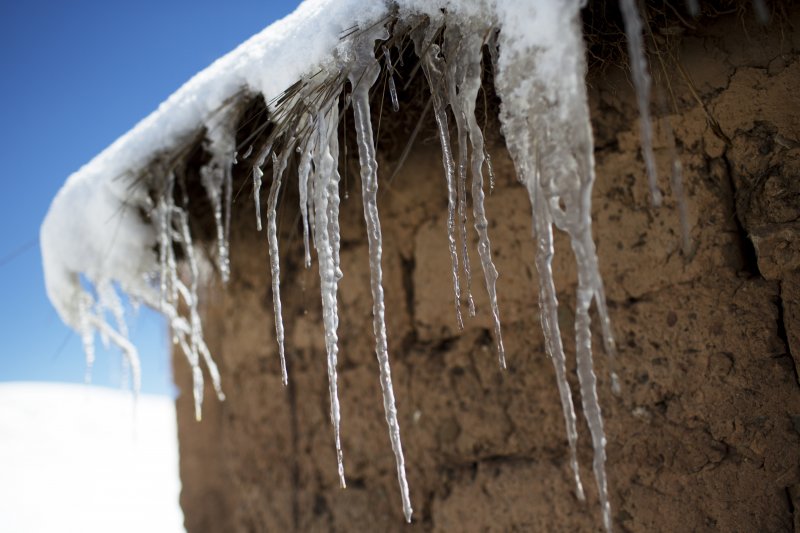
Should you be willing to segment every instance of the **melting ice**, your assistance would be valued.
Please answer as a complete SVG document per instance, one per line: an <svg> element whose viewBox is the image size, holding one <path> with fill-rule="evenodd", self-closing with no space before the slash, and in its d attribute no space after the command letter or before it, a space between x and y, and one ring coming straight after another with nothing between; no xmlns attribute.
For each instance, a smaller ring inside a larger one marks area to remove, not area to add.
<svg viewBox="0 0 800 533"><path fill-rule="evenodd" d="M606 353L613 359L615 348L591 227L591 194L594 178L593 146L585 83L585 51L581 33L579 0L544 0L540 2L425 2L402 0L389 4L347 0L319 10L320 0L302 5L295 14L257 36L189 83L158 113L69 180L52 205L41 231L48 294L65 322L80 332L91 369L95 333L122 349L137 391L140 360L129 339L116 286L163 312L192 370L196 417L200 418L204 384L201 364L207 367L219 399L224 398L218 371L204 340L199 308L202 257L192 240L186 189L172 167L152 155L179 148L200 124L210 159L199 172L211 206L216 233L216 266L224 282L229 278L229 238L238 115L228 103L244 88L269 102L272 121L285 125L256 151L251 171L257 230L262 230L261 191L265 168L271 164L272 176L265 211L277 341L283 383L288 381L280 292L280 264L276 214L279 194L289 163L297 165L305 265L311 266L311 247L317 252L332 422L340 484L345 486L337 371L338 347L338 285L341 280L339 214L339 122L352 110L358 149L369 254L375 346L384 407L405 518L411 520L412 511L391 374L382 273L382 239L377 200L380 173L371 121L370 94L383 67L393 111L400 109L393 52L403 58L388 28L412 39L430 94L441 149L448 210L446 225L456 324L463 329L462 305L475 315L471 283L469 201L500 366L505 366L497 283L485 206L485 171L492 191L495 176L475 108L481 84L493 81L500 100L500 125L518 176L530 197L539 284L540 318L561 401L577 497L585 498L577 460L577 418L569 384L552 267L554 228L567 233L578 268L575 330L577 370L582 408L594 449L593 467L605 529L612 530L605 466L605 436L592 357L590 307L596 305ZM650 82L643 50L642 25L633 0L620 0L641 117L642 150L654 204L659 202L648 105ZM121 210L121 231L113 236L96 224ZM286 38L287 28L307 37L308 60ZM495 80L482 80L484 51L492 58ZM80 274L95 286L96 296L80 287ZM455 123L456 149L452 147L450 116ZM89 207L84 218L74 215L82 203ZM149 214L150 225L137 218L139 211ZM242 159L247 160L255 148L249 145ZM263 76L264 65L274 76Z"/></svg>

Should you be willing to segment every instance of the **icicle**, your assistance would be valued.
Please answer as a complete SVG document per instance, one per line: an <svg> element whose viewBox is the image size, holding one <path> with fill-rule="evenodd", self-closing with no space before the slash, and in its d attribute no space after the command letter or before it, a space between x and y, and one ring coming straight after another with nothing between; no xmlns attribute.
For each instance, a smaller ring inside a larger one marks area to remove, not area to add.
<svg viewBox="0 0 800 533"><path fill-rule="evenodd" d="M196 419L201 420L204 381L200 363L201 356L209 371L215 391L220 401L224 400L219 372L204 341L198 305L198 285L200 276L189 227L188 215L185 208L177 207L173 199L175 179L173 174L166 172L162 191L155 208L155 217L158 222L159 234L159 258L161 274L161 295L159 303L145 290L138 296L149 305L159 307L168 318L173 335L173 342L180 346L191 367L193 382L193 395ZM174 243L181 243L185 260L189 267L190 282L188 288L179 278ZM212 202L215 195L211 187L214 183L210 181L214 174L209 166L204 182ZM188 321L177 313L181 297L189 311ZM183 195L184 207L189 202L185 189ZM125 331L120 329L120 337L126 337ZM218 238L220 229L225 227L218 225ZM133 372L139 372L134 365Z"/></svg>
<svg viewBox="0 0 800 533"><path fill-rule="evenodd" d="M334 158L331 152L331 138L337 135L336 124L331 122L324 112L320 112L317 121L317 131L318 139L315 149L315 161L318 166L313 176L314 220L313 228L315 235L314 241L317 252L327 359L331 416L331 420L334 430L338 472L341 488L346 486L340 437L340 408L338 396L337 358L338 354L338 319L337 302L338 280L329 230L330 226L328 219L331 212L328 206L331 189L329 185L334 171ZM338 107L338 100L331 107Z"/></svg>
<svg viewBox="0 0 800 533"><path fill-rule="evenodd" d="M311 263L309 240L309 175L311 171L312 153L312 149L306 145L302 152L300 161L298 167L298 182L300 210L303 227L304 259L305 267L310 269ZM313 141L309 139L309 144Z"/></svg>
<svg viewBox="0 0 800 533"><path fill-rule="evenodd" d="M202 372L199 363L199 355L198 346L192 346L191 342L192 334L192 328L184 318L178 315L176 306L168 305L163 311L169 321L173 336L172 338L173 344L179 345L190 366L192 372L193 388L193 396L195 411L195 417L198 422L202 419L202 403L204 387L204 381ZM183 284L180 284L180 292L187 302L191 301L188 297L189 291ZM213 378L216 370L216 365L208 366ZM224 399L224 396L220 396L220 400ZM201 347L205 345L201 341Z"/></svg>
<svg viewBox="0 0 800 533"><path fill-rule="evenodd" d="M611 531L611 511L609 501L605 468L606 454L605 449L606 441L596 385L596 377L593 370L589 308L596 293L594 274L595 270L595 247L590 235L572 236L572 246L578 265L578 282L575 325L577 370L580 385L583 410L590 432L594 450L593 469L597 484L604 525L607 531Z"/></svg>
<svg viewBox="0 0 800 533"><path fill-rule="evenodd" d="M339 155L339 148L337 130L339 119L339 112L337 106L332 106L330 112L329 127L332 133L329 140L329 152L332 158L330 180L327 185L328 189L328 230L330 237L333 261L337 282L343 278L340 261L341 236L339 223L340 197L339 191L340 177L338 169ZM336 308L338 322L338 307L337 310Z"/></svg>
<svg viewBox="0 0 800 533"><path fill-rule="evenodd" d="M102 334L108 336L112 343L121 349L131 368L133 380L133 386L134 396L137 397L141 387L141 366L137 351L127 338L124 337L105 322L102 317L94 314L90 314L87 316L89 327L95 329Z"/></svg>
<svg viewBox="0 0 800 533"><path fill-rule="evenodd" d="M253 144L249 145L247 149L242 157L243 160L249 158L253 151Z"/></svg>
<svg viewBox="0 0 800 533"><path fill-rule="evenodd" d="M136 349L127 339L127 327L122 316L122 306L110 280L106 279L94 280L88 280L95 286L100 300L96 303L92 295L84 290L79 291L77 304L78 316L78 327L85 354L86 365L85 382L90 384L92 370L95 359L95 347L94 342L95 332L99 333L107 346L110 342L121 349L124 357L131 369L133 397L137 398L141 385L141 374L139 358ZM104 315L105 311L110 311L117 321L122 320L121 332L114 330L106 321Z"/></svg>
<svg viewBox="0 0 800 533"><path fill-rule="evenodd" d="M229 161L225 161L224 165L223 174L224 204L224 228L223 241L219 244L221 276L224 283L227 283L230 277L230 251L229 247L230 237L230 226L232 202L232 166ZM231 146L235 146L235 141Z"/></svg>
<svg viewBox="0 0 800 533"><path fill-rule="evenodd" d="M608 311L605 293L604 286L598 272L596 253L593 251L594 254L592 267L596 273L595 276L595 283L594 296L600 321L605 353L607 356L612 392L618 396L621 392L618 376L616 370L616 357L617 351L612 329L610 317ZM592 243L592 251L595 247Z"/></svg>
<svg viewBox="0 0 800 533"><path fill-rule="evenodd" d="M212 379L212 384L219 401L225 401L225 396L221 387L221 379L217 366L212 357L203 338L202 326L198 306L199 302L198 291L198 285L200 276L189 227L187 212L183 209L176 208L184 254L189 265L190 285L187 289L182 283L184 300L189 308L190 316L190 345L194 360L199 363L197 353L202 357ZM199 412L201 406L196 406L196 411ZM188 199L184 199L185 204Z"/></svg>
<svg viewBox="0 0 800 533"><path fill-rule="evenodd" d="M172 213L174 205L173 197L174 175L170 173L165 178L164 190L159 198L156 209L156 217L158 221L159 237L159 259L160 269L161 309L165 307L169 301L175 301L177 294L174 281L176 276L176 263L172 246Z"/></svg>
<svg viewBox="0 0 800 533"><path fill-rule="evenodd" d="M218 265L223 282L227 282L230 276L229 251L230 214L232 198L232 185L231 160L226 158L226 151L218 154L217 161L213 160L209 165L201 169L201 175L203 183L206 188L212 206L216 229L218 249Z"/></svg>
<svg viewBox="0 0 800 533"><path fill-rule="evenodd" d="M363 36L363 41L355 47L356 61L354 70L350 73L356 134L358 142L364 213L367 230L370 260L370 274L373 299L373 326L376 342L376 353L379 365L385 413L393 449L395 456L404 514L407 521L411 522L412 512L409 493L390 369L385 320L385 307L382 283L382 239L377 202L377 165L372 127L370 119L369 89L377 78L380 70L373 54L374 40L388 38L388 33L385 28L379 26Z"/></svg>
<svg viewBox="0 0 800 533"><path fill-rule="evenodd" d="M253 166L252 172L253 178L253 195L256 217L256 223L257 231L261 231L262 228L260 197L260 192L262 184L263 171L257 166Z"/></svg>
<svg viewBox="0 0 800 533"><path fill-rule="evenodd" d="M385 61L385 66L387 70L388 82L393 111L398 113L399 109L399 103L396 85L394 79L394 68L391 59L391 55L388 47L383 46L384 57Z"/></svg>
<svg viewBox="0 0 800 533"><path fill-rule="evenodd" d="M538 23L553 30L548 36L534 37L528 47L498 66L495 72L495 87L501 100L500 121L506 144L520 178L526 186L532 203L532 215L538 243L537 263L540 273L542 322L549 350L556 368L569 441L572 437L573 417L562 369L557 301L552 283L552 224L570 236L578 270L578 293L575 330L577 351L577 363L583 409L591 434L594 452L593 466L605 528L610 533L612 525L605 469L605 438L592 361L589 308L593 300L597 302L605 345L613 368L614 344L591 228L591 194L594 181L594 150L585 80L585 52L580 23L579 2L554 4L552 10L537 12ZM498 44L502 50L515 35L500 32ZM559 76L552 75L557 64Z"/></svg>
<svg viewBox="0 0 800 533"><path fill-rule="evenodd" d="M266 159L272 151L272 144L268 144L259 151L253 164L252 171L254 187L253 195L256 214L256 224L258 232L262 230L261 204L260 199L260 190L262 185L263 171L262 169L266 161Z"/></svg>
<svg viewBox="0 0 800 533"><path fill-rule="evenodd" d="M84 380L87 384L91 383L92 370L95 358L94 329L91 327L90 320L91 309L93 305L93 298L87 293L81 291L78 306L78 318L79 332L84 349L86 369L85 370Z"/></svg>
<svg viewBox="0 0 800 533"><path fill-rule="evenodd" d="M426 35L424 28L412 34L417 53L421 55L422 68L428 82L431 92L435 117L441 146L443 163L448 193L448 218L447 223L448 243L451 259L455 309L458 328L462 330L464 326L461 309L461 295L456 234L456 216L457 192L455 172L446 113L446 90L444 86L444 75L442 71L442 60L438 58L439 47L435 44L428 45L427 40L431 38L433 34L429 29Z"/></svg>
<svg viewBox="0 0 800 533"><path fill-rule="evenodd" d="M159 255L161 266L161 310L170 317L170 326L177 331L175 324L179 294L182 284L178 281L177 266L173 244L173 218L176 214L178 209L175 205L173 200L175 177L172 173L166 173L164 188L158 201L157 208L157 214L159 222ZM203 390L203 378L196 349L192 348L183 338L182 349L192 369L193 383L193 395L196 419L200 421ZM211 174L207 174L208 178L205 184L210 197L214 196L211 191ZM221 215L217 221L221 222ZM223 226L218 225L218 230Z"/></svg>
<svg viewBox="0 0 800 533"><path fill-rule="evenodd" d="M657 184L657 173L652 144L652 127L649 106L651 81L644 52L644 47L642 35L642 23L634 0L620 0L620 7L622 12L626 34L632 74L637 96L637 101L640 117L640 132L642 143L642 150L647 172L652 201L655 206L661 206L662 196Z"/></svg>
<svg viewBox="0 0 800 533"><path fill-rule="evenodd" d="M105 280L96 284L99 307L102 312L107 310L111 313L117 326L117 329L123 337L128 338L128 331L127 324L124 317L124 310L123 305L111 281Z"/></svg>
<svg viewBox="0 0 800 533"><path fill-rule="evenodd" d="M534 214L534 236L537 244L536 265L539 277L539 300L540 318L547 352L554 366L557 384L565 422L570 453L570 462L576 487L576 493L579 500L584 501L585 495L580 476L577 454L577 420L573 402L571 388L567 379L566 359L563 346L558 318L558 302L553 278L552 259L554 255L552 217L546 205L544 195L539 183L538 171L534 173L534 186L528 189Z"/></svg>
<svg viewBox="0 0 800 533"><path fill-rule="evenodd" d="M218 266L222 280L227 283L230 276L229 245L232 196L232 169L233 155L236 150L235 133L239 118L239 114L233 107L215 116L206 124L207 149L211 154L211 161L201 169L200 173L202 182L207 192L212 208L216 227L218 254Z"/></svg>
<svg viewBox="0 0 800 533"><path fill-rule="evenodd" d="M288 162L288 158L294 147L295 138L287 141L280 158L273 152L272 156L273 172L273 179L270 189L268 200L267 214L270 267L272 280L273 306L275 318L276 336L278 344L281 368L282 381L284 385L288 385L288 377L286 367L284 339L284 330L280 292L280 264L276 222L277 210L277 202L283 174Z"/></svg>
<svg viewBox="0 0 800 533"><path fill-rule="evenodd" d="M128 341L129 335L127 324L124 315L124 308L121 300L113 284L110 280L102 280L95 284L98 297L97 308L97 313L100 318L105 312L109 312L114 319L120 336ZM131 372L131 361L123 352L122 383L127 384L131 379L131 386L135 383L138 377ZM101 331L101 337L104 345L107 349L111 340L106 331Z"/></svg>
<svg viewBox="0 0 800 533"><path fill-rule="evenodd" d="M458 91L460 90L455 75L456 65L446 65L445 86L448 91L448 99L454 115L457 129L458 144L457 181L458 211L458 224L461 243L462 264L466 283L466 292L469 314L474 317L476 313L471 287L471 268L468 250L466 186L468 157L467 148L467 134L464 116L460 107Z"/></svg>
<svg viewBox="0 0 800 533"><path fill-rule="evenodd" d="M460 179L465 179L466 169L466 157L467 153L466 134L468 133L471 145L472 189L473 215L474 225L479 237L478 249L493 320L498 359L501 368L505 369L506 365L496 289L498 273L492 260L491 245L488 233L488 225L484 205L483 178L482 170L485 150L483 136L475 115L475 104L481 83L481 54L482 40L479 35L485 34L486 27L470 28L463 36L457 28L447 28L444 40L448 45L448 55L451 59L449 81L451 105L457 120L459 133L460 167ZM452 42L458 43L456 48ZM457 93L454 87L458 87Z"/></svg>
<svg viewBox="0 0 800 533"><path fill-rule="evenodd" d="M168 263L167 256L170 244L170 226L169 228L171 208L168 203L168 199L171 195L170 191L166 189L158 199L155 210L155 217L157 222L159 249L159 260L160 274L159 278L161 307L164 306L168 298ZM167 185L167 189L169 189L171 183L168 178Z"/></svg>

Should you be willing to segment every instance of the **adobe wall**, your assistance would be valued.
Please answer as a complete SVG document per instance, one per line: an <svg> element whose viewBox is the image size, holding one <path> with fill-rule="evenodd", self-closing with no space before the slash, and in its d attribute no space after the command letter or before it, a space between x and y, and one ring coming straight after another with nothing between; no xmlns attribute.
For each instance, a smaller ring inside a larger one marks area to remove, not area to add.
<svg viewBox="0 0 800 533"><path fill-rule="evenodd" d="M202 424L194 422L189 371L181 355L176 360L183 507L188 531L602 531L587 427L580 419L580 458L588 502L578 502L571 482L564 425L552 366L545 352L538 319L537 286L529 202L498 142L493 151L498 188L486 198L509 370L498 370L475 242L470 250L477 314L460 333L455 322L446 229L446 191L436 139L425 137L392 183L380 181L389 346L415 519L410 527L403 521L394 463L384 420L372 332L367 250L356 167L351 165L342 212L339 384L347 490L338 489L329 404L316 261L309 271L303 267L295 191L288 192L280 209L283 299L290 386L282 387L274 331L266 236L255 231L253 209L244 193L236 203L232 248L232 280L206 294L203 319L210 345L220 366L227 401L220 405L207 390ZM619 351L620 396L612 395L600 338L595 336L595 359L608 441L608 471L616 531L800 531L800 239L800 42L798 11L766 32L736 16L721 19L682 41L678 56L705 111L678 70L668 72L678 111L667 113L682 161L693 251L682 254L677 208L669 187L670 143L664 119L657 121L657 152L666 202L659 210L649 205L632 89L624 73L611 69L590 78L598 179L594 192L594 231ZM558 240L555 268L568 359L574 363L572 332L575 270L567 241ZM396 161L380 161L384 178ZM712 128L705 112L720 124Z"/></svg>

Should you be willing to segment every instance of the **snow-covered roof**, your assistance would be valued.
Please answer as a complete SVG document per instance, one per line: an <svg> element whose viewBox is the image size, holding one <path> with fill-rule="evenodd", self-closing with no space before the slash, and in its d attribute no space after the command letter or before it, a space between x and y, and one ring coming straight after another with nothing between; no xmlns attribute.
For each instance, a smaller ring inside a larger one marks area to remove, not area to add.
<svg viewBox="0 0 800 533"><path fill-rule="evenodd" d="M298 174L306 247L312 230L320 271L334 425L341 481L344 485L336 385L336 296L339 272L337 124L341 113L353 108L361 165L371 263L376 340L386 410L406 517L410 520L411 508L392 388L383 312L380 255L381 239L375 195L379 183L367 93L382 69L393 70L392 53L387 46L376 52L376 44L402 34L413 46L430 89L443 150L451 221L455 221L455 186L471 168L474 212L482 267L492 307L499 360L504 364L499 312L494 290L496 277L483 206L483 136L475 121L475 99L482 80L481 56L487 47L494 63L494 86L501 101L499 115L506 143L520 179L530 195L537 239L543 320L550 355L555 362L569 435L575 435L575 413L563 369L564 353L561 344L551 266L553 225L570 234L579 268L578 339L589 332L588 309L593 300L598 307L607 352L614 350L591 231L590 202L594 175L593 146L585 86L585 53L580 23L581 0L541 0L533 3L510 0L306 0L295 12L265 29L191 79L138 125L69 177L53 201L40 232L47 294L64 322L81 333L90 365L95 332L122 348L138 380L138 357L129 342L117 288L164 313L194 372L196 409L199 418L203 384L200 360L206 363L219 397L223 398L218 372L204 341L197 303L202 264L193 244L185 202L180 202L172 159L200 136L211 158L199 172L211 204L217 230L219 273L226 279L232 167L237 161L236 129L241 101L260 94L267 103L273 131L261 145L248 148L237 163L252 167L254 195L259 213L263 167L272 165L273 177L265 207L280 357L284 358L274 203L290 153L300 152ZM643 112L643 139L648 140L649 123L646 112L648 80L641 50L640 26L633 0L621 0ZM599 408L585 410L598 462L604 463L604 438ZM458 171L450 150L447 106L454 117L459 137L472 151L459 155ZM579 378L594 387L590 344L578 341ZM449 225L456 311L460 314L459 271L455 224ZM606 528L611 528L604 470L596 470ZM582 494L573 438L569 438L578 493ZM348 81L350 89L346 100L340 98ZM596 393L584 401L597 405ZM178 313L179 303L189 312Z"/></svg>

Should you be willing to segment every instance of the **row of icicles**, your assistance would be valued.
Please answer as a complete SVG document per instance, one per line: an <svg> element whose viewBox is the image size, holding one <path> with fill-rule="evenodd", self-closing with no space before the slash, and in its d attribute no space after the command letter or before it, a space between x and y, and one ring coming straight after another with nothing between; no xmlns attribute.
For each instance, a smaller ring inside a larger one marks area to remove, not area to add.
<svg viewBox="0 0 800 533"><path fill-rule="evenodd" d="M352 36L351 56L336 75L314 77L294 86L280 97L270 119L276 128L261 148L248 147L237 162L235 130L239 116L232 112L207 126L208 149L213 156L200 173L213 209L217 233L219 271L225 282L229 276L229 231L233 164L252 159L252 177L257 229L262 230L261 188L265 163L271 162L272 178L265 206L276 333L283 384L288 384L280 292L280 266L276 220L276 207L284 174L292 154L299 154L298 173L306 268L311 266L310 247L315 249L318 260L332 421L340 485L345 486L343 453L340 440L340 411L337 386L338 322L337 292L343 274L340 268L338 124L347 107L352 106L358 147L363 203L369 249L374 332L386 420L396 463L404 515L410 523L412 512L389 362L381 263L382 239L377 203L378 171L368 92L382 71L375 52L375 42L390 38L386 27L380 24ZM448 201L447 229L457 324L463 329L461 302L465 298L470 316L475 314L467 249L467 174L472 176L470 192L481 267L490 303L499 367L506 367L496 289L497 271L493 262L484 203L484 165L493 187L491 163L475 113L475 104L482 81L482 50L487 46L494 61L497 55L496 30L486 22L463 25L455 21L441 28L422 20L397 22L394 31L405 30L414 46L431 93L433 111L441 146ZM180 345L192 368L196 417L200 420L203 389L202 360L208 368L219 399L224 399L217 369L203 338L198 308L198 266L189 229L186 191L175 192L175 177L169 173L162 179L153 212L159 235L161 301L155 303L169 318L175 344ZM550 265L537 259L542 289L540 304L547 351L554 363L565 419L577 497L585 499L577 462L577 422L566 372L564 351L557 328L553 330L557 307ZM642 48L641 25L633 0L621 0L641 114L643 151L655 203L659 203L647 106L650 82ZM592 373L589 395L580 387L593 438L595 467L605 528L612 530L605 472L605 437ZM399 107L391 50L384 45L380 53L393 107ZM188 268L188 283L182 282L174 246L181 246ZM605 306L601 309L607 349L614 351ZM451 149L448 106L457 130L457 156ZM552 234L550 241L537 239L540 258L552 256ZM352 88L343 105L340 101L347 80ZM188 319L178 314L180 302L188 309ZM183 198L183 206L176 205L174 197ZM588 314L584 333L589 331Z"/></svg>

